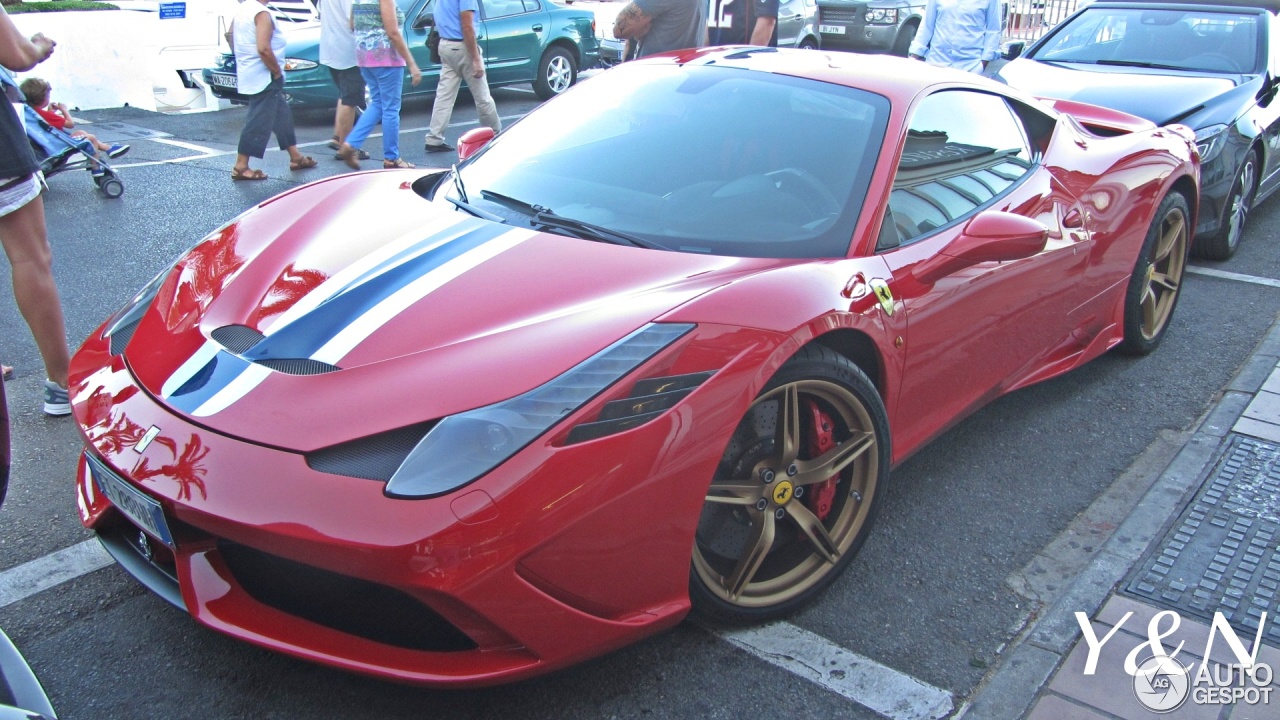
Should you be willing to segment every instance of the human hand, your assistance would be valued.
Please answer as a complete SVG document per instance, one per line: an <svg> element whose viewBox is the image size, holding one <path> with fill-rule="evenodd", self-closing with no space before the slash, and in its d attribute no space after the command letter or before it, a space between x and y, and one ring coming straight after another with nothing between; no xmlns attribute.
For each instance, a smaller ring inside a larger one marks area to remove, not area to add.
<svg viewBox="0 0 1280 720"><path fill-rule="evenodd" d="M485 71L483 59L479 56L475 56L472 60L473 69L472 76L473 78L478 80L484 77Z"/></svg>
<svg viewBox="0 0 1280 720"><path fill-rule="evenodd" d="M37 62L42 62L50 57L57 43L42 33L37 33L29 39L40 51L40 60Z"/></svg>
<svg viewBox="0 0 1280 720"><path fill-rule="evenodd" d="M411 78L411 86L418 86L423 78L419 67L412 59L409 64L409 71Z"/></svg>

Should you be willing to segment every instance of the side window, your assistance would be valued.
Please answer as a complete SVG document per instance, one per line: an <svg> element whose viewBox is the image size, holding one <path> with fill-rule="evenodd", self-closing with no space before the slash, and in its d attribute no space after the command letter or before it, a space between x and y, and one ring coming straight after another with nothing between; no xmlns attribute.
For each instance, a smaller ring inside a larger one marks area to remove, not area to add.
<svg viewBox="0 0 1280 720"><path fill-rule="evenodd" d="M424 29L434 25L434 0L429 0L420 10L415 17L411 27L415 29Z"/></svg>
<svg viewBox="0 0 1280 720"><path fill-rule="evenodd" d="M523 0L524 10L527 12L535 12L541 10L542 8L540 0Z"/></svg>
<svg viewBox="0 0 1280 720"><path fill-rule="evenodd" d="M516 15L526 12L525 5L521 0L482 0L482 5L485 19L488 20Z"/></svg>
<svg viewBox="0 0 1280 720"><path fill-rule="evenodd" d="M1005 99L997 95L963 90L952 90L937 93L924 99L916 109L909 125L906 142L898 167L890 197L888 216L897 232L881 231L880 249L911 242L973 214L1020 180L1031 169L1033 156L1023 123L1013 112Z"/></svg>

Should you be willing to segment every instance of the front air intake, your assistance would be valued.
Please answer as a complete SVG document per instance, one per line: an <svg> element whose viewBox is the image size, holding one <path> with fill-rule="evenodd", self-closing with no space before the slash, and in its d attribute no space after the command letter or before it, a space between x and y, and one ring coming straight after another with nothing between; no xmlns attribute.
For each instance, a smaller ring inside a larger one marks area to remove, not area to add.
<svg viewBox="0 0 1280 720"><path fill-rule="evenodd" d="M575 426L568 435L566 444L573 444L603 437L627 430L653 420L675 405L714 374L710 371L683 375L644 379L637 382L627 398L610 402L605 405L596 421Z"/></svg>

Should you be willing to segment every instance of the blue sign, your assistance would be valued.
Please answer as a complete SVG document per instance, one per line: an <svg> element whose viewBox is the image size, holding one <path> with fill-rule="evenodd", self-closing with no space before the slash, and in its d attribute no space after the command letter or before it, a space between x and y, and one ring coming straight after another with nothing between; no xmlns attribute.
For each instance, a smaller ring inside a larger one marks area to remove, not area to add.
<svg viewBox="0 0 1280 720"><path fill-rule="evenodd" d="M185 2L163 2L159 4L159 19L181 19L185 18L186 6Z"/></svg>

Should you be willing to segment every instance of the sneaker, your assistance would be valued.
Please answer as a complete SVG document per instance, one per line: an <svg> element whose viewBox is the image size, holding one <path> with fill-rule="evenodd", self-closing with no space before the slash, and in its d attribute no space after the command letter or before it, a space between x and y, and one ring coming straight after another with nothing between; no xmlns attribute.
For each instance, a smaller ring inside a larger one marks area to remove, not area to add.
<svg viewBox="0 0 1280 720"><path fill-rule="evenodd" d="M53 416L64 416L70 414L71 410L69 399L68 390L59 386L51 380L45 379L43 386L43 411L47 414Z"/></svg>
<svg viewBox="0 0 1280 720"><path fill-rule="evenodd" d="M90 168L91 175L96 179L104 178L105 174L105 169L101 166L100 166Z"/></svg>
<svg viewBox="0 0 1280 720"><path fill-rule="evenodd" d="M112 159L118 158L128 153L130 149L130 145L120 144L114 144L107 150L107 156Z"/></svg>
<svg viewBox="0 0 1280 720"><path fill-rule="evenodd" d="M424 147L425 152L429 153L455 151L455 147L448 144L447 143L435 144L426 143Z"/></svg>

